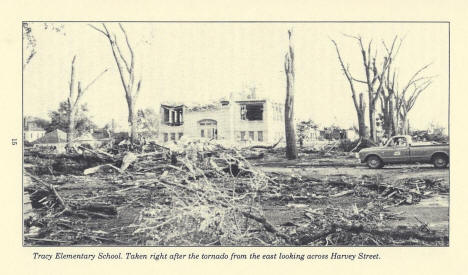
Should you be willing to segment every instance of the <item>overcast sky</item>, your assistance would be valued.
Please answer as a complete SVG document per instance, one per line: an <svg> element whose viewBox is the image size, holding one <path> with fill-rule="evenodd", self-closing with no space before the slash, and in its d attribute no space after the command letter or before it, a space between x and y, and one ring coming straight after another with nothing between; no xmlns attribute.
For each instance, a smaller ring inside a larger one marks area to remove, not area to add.
<svg viewBox="0 0 468 275"><path fill-rule="evenodd" d="M296 83L295 106L297 119L312 119L321 125L336 124L343 127L358 125L348 83L340 68L331 38L336 40L342 51L343 59L349 64L354 76L365 79L358 43L342 34L361 35L366 42L372 39L379 53L383 55L382 39L389 43L396 34L405 39L395 62L399 71L398 78L402 86L416 70L431 62L427 75L437 75L433 83L420 97L410 115L410 125L416 128L425 128L432 122L446 127L448 123L448 24L394 23L189 23L124 23L135 50L137 73L142 79L141 94L137 104L139 108L151 107L157 109L161 101L206 102L229 96L230 92L237 92L246 87L256 86L259 96L281 101L285 98L284 56L288 46L287 29L293 28L296 63ZM88 104L92 117L98 125L102 126L113 118L120 124L126 124L127 110L123 89L109 44L105 37L84 23L63 23L63 32L58 33L44 28L44 23L33 23L32 27L37 43L37 53L24 70L24 114L47 118L49 110L57 109L59 102L67 99L72 57L76 54L77 78L86 84L105 69L110 69L85 95L83 101ZM365 91L365 85L357 85L359 91Z"/></svg>

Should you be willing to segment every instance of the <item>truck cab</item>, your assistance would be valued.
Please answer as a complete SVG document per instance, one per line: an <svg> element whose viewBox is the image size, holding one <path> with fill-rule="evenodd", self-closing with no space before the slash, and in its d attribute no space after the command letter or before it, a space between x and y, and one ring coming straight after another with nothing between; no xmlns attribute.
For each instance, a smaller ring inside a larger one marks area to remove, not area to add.
<svg viewBox="0 0 468 275"><path fill-rule="evenodd" d="M446 167L448 165L449 157L449 148L448 144L438 144L414 142L411 136L405 135L391 137L383 146L363 149L359 153L359 157L362 163L366 163L371 168L382 168L385 164L408 163L433 163L435 167L440 168Z"/></svg>

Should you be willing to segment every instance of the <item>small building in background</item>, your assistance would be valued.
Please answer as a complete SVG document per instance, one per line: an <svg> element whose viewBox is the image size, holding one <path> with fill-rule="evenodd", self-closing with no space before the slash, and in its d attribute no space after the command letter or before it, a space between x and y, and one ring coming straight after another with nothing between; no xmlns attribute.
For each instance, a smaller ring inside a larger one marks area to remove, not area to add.
<svg viewBox="0 0 468 275"><path fill-rule="evenodd" d="M331 126L333 127L324 127L320 132L320 136L322 139L329 140L341 140L348 139L353 141L359 138L358 132L353 128L345 129L337 127Z"/></svg>
<svg viewBox="0 0 468 275"><path fill-rule="evenodd" d="M82 145L86 144L94 148L102 146L102 145L111 141L110 132L105 130L99 130L90 129L90 131L86 133L84 133L80 136L74 139L74 143L78 145Z"/></svg>
<svg viewBox="0 0 468 275"><path fill-rule="evenodd" d="M45 134L44 136L38 139L33 142L34 146L34 147L39 148L52 149L57 151L58 152L65 152L67 134L59 129L55 130Z"/></svg>
<svg viewBox="0 0 468 275"><path fill-rule="evenodd" d="M24 137L24 140L31 143L44 136L46 132L43 128L37 126L36 122L32 121L25 121L24 129L23 133Z"/></svg>

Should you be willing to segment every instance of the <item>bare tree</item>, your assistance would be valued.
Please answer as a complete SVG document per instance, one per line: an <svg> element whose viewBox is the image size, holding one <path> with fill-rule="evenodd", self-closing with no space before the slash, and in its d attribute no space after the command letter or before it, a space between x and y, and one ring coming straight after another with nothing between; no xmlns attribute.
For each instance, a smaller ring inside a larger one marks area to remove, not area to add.
<svg viewBox="0 0 468 275"><path fill-rule="evenodd" d="M359 99L357 98L354 83L355 80L350 72L349 65L345 65L341 56L337 43L333 39L332 41L335 47L341 67L347 79L350 86L353 101L357 115L358 121L358 128L359 136L362 138L366 137L366 133L365 116L366 105L363 99L363 93L359 93Z"/></svg>
<svg viewBox="0 0 468 275"><path fill-rule="evenodd" d="M384 78L379 80L383 83L383 87L379 95L381 104L381 108L383 115L383 127L385 135L388 137L395 135L397 132L397 118L398 114L396 111L396 97L395 92L397 88L396 77L396 70L392 68L394 63L395 58L403 42L403 39L400 40L397 50L392 54L395 43L397 37L396 36L391 48L387 47L385 41L382 41L387 53L388 64L388 68L383 77Z"/></svg>
<svg viewBox="0 0 468 275"><path fill-rule="evenodd" d="M395 82L396 74L394 71L391 75L389 70L386 76L384 82L385 84L383 89L379 96L380 98L381 108L383 115L383 127L385 135L388 137L395 135L397 129L396 124L395 111L396 107L395 96ZM392 75L392 77L389 76Z"/></svg>
<svg viewBox="0 0 468 275"><path fill-rule="evenodd" d="M358 40L361 52L363 65L365 72L366 80L361 82L367 84L369 111L369 120L370 136L371 140L376 141L377 137L376 130L376 104L380 94L383 92L384 82L384 77L386 74L394 57L394 53L399 52L395 48L397 37L395 36L390 48L387 48L387 55L383 59L381 67L376 65L377 54L377 50L372 54L372 40L368 43L367 50L365 50L361 37L352 37Z"/></svg>
<svg viewBox="0 0 468 275"><path fill-rule="evenodd" d="M397 126L396 125L397 121L396 116L397 115L396 108L396 101L395 90L397 89L395 80L396 78L396 72L394 69L392 72L392 67L390 63L388 70L382 80L384 84L382 89L379 95L381 106L381 110L383 114L383 127L385 136L389 137L395 135L397 130ZM392 63L393 59L389 62Z"/></svg>
<svg viewBox="0 0 468 275"><path fill-rule="evenodd" d="M137 115L136 104L139 94L141 86L141 79L136 80L135 71L135 55L131 44L130 43L127 33L122 24L118 24L119 28L125 39L125 43L117 42L117 35L109 30L108 26L102 22L102 29L92 25L89 26L101 33L108 39L120 76L125 93L128 109L128 122L130 126L130 139L133 145L136 138L136 132L137 128L136 124ZM121 49L125 47L128 53L126 57L125 53Z"/></svg>
<svg viewBox="0 0 468 275"><path fill-rule="evenodd" d="M365 75L365 80L356 79L350 75L348 67L344 67L342 60L340 62L350 84L354 81L360 83L365 84L367 88L369 113L369 121L370 139L376 141L377 137L376 120L376 113L377 101L384 88L384 78L390 66L392 60L398 51L396 47L397 36L396 35L390 47L386 47L387 52L382 61L378 66L377 61L377 50L373 49L372 39L365 48L363 39L359 36L344 35L346 36L355 39L358 43L361 52L363 68ZM338 48L335 42L333 41L337 50L340 59L341 59Z"/></svg>
<svg viewBox="0 0 468 275"><path fill-rule="evenodd" d="M285 111L285 124L286 146L286 157L289 159L296 159L298 155L297 153L296 140L294 125L294 89L295 79L294 56L294 51L291 39L292 35L292 30L288 30L289 46L288 52L286 53L284 65L286 77L286 88Z"/></svg>
<svg viewBox="0 0 468 275"><path fill-rule="evenodd" d="M104 73L108 71L108 69L106 69L102 72L93 80L83 88L80 80L76 81L75 76L75 65L76 55L72 58L71 69L71 74L69 86L69 95L67 99L67 113L68 121L67 142L67 146L70 150L73 145L73 141L75 137L76 116L79 110L82 98L84 94Z"/></svg>
<svg viewBox="0 0 468 275"><path fill-rule="evenodd" d="M414 106L417 100L421 93L429 87L432 83L433 76L421 76L422 72L426 70L430 65L430 64L424 66L415 72L400 92L396 88L395 94L396 104L395 108L397 121L396 124L398 126L397 133L402 134L408 134L408 114Z"/></svg>

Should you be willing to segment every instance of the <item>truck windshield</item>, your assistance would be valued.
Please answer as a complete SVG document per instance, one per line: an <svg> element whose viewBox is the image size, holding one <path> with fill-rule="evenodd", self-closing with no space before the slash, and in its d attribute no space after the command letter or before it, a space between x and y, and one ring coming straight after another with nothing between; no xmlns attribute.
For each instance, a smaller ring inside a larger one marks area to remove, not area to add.
<svg viewBox="0 0 468 275"><path fill-rule="evenodd" d="M404 137L394 137L396 138L392 138L387 144L388 147L394 147L392 146L400 147L404 147L408 146L408 143L406 138Z"/></svg>

